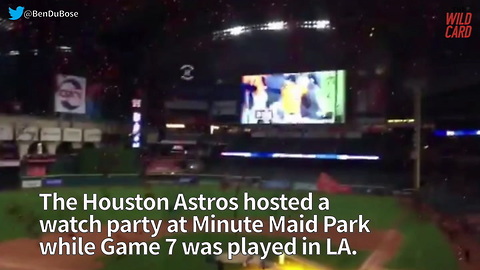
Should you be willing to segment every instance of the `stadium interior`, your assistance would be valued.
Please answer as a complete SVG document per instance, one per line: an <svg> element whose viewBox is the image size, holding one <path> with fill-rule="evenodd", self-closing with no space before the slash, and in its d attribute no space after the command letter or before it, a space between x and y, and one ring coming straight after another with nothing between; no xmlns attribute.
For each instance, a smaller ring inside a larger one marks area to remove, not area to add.
<svg viewBox="0 0 480 270"><path fill-rule="evenodd" d="M21 2L31 9L65 8L85 13L88 18L57 18L53 20L9 20L0 12L0 188L1 194L29 189L128 186L195 186L212 181L221 187L243 185L264 190L299 190L331 195L374 196L412 203L417 217L424 218L422 205L437 213L432 219L447 239L450 231L442 226L444 219L454 220L477 245L471 251L480 250L480 184L478 180L480 159L480 91L478 38L449 40L444 37L446 12L452 12L452 3L445 1L434 4L408 2L367 4L327 1L294 3L278 1L243 7L238 3L196 3L189 6L182 1L126 1L93 4L87 0L63 5L53 1ZM480 255L476 255L477 265L465 263L455 248L458 243L452 240L451 250L461 266L447 270L480 270ZM471 12L470 5L461 0L453 9ZM302 259L286 258L294 270ZM33 268L6 268L6 270L38 270ZM301 269L322 269L315 265L305 266ZM413 267L404 270L433 270Z"/></svg>

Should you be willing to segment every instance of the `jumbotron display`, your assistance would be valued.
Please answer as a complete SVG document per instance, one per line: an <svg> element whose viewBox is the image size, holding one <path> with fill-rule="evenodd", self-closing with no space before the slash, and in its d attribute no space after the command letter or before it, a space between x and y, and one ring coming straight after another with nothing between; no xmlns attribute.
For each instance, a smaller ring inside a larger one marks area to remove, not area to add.
<svg viewBox="0 0 480 270"><path fill-rule="evenodd" d="M242 108L241 119L241 124L338 124L345 123L345 110L346 72L343 70L335 71L323 71L299 73L292 73L261 75L250 75L242 77L242 90L244 94L244 99Z"/></svg>

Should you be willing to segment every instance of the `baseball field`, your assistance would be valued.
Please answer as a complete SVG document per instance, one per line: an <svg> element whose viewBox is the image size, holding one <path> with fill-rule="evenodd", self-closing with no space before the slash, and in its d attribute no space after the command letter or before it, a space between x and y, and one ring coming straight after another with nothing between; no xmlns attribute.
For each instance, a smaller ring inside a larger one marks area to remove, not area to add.
<svg viewBox="0 0 480 270"><path fill-rule="evenodd" d="M307 218L327 215L334 216L338 219L355 219L360 215L369 220L370 233L337 233L339 232L298 234L292 233L239 234L229 233L188 233L171 235L164 229L154 238L142 232L130 233L116 233L111 237L116 241L126 242L135 241L157 241L163 248L166 238L174 238L179 241L200 242L218 242L225 243L245 237L247 242L288 242L294 236L298 239L304 236L309 240L324 243L328 237L333 244L338 246L343 238L347 238L351 248L357 251L356 255L310 255L301 257L309 264L302 269L318 269L361 270L380 269L419 270L458 269L456 258L446 238L434 225L410 212L401 205L395 198L371 196L314 194L314 198L328 197L330 202L330 210L302 212L296 211L243 211L245 210L208 212L200 211L99 211L44 211L42 207L43 200L37 194L55 192L64 197L74 197L80 202L85 194L96 194L101 197L117 198L126 197L134 197L138 194L145 197L163 197L175 202L178 193L183 193L187 199L202 194L207 197L232 197L238 195L239 190L223 190L214 184L205 186L162 186L146 188L142 187L78 188L36 189L0 193L0 270L37 270L152 269L216 269L210 257L201 255L187 255L176 245L172 256L160 251L159 255L111 256L101 256L98 251L92 256L54 255L41 255L39 242L53 241L61 237L73 239L81 237L85 240L99 244L106 237L105 233L78 233L74 235L57 233L42 234L38 221L68 219L73 216L79 219L88 219L91 214L97 219L104 221L115 219L120 220L135 220L144 218L169 220L184 217L188 220L195 216L202 216L214 214L217 218L230 219L237 219L248 216L254 219L266 219L270 216L286 216L295 220L301 213ZM304 198L308 193L303 191L280 191L247 189L239 191L257 197L277 197L284 193L289 197ZM225 264L225 269L241 269L241 263ZM268 260L277 261L278 257L271 254Z"/></svg>

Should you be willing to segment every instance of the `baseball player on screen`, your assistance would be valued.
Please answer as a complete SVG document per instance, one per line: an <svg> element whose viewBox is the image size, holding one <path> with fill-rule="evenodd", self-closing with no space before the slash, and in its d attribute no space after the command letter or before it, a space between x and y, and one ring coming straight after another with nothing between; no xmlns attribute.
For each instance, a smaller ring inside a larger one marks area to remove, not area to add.
<svg viewBox="0 0 480 270"><path fill-rule="evenodd" d="M282 97L281 99L285 122L294 124L297 123L301 123L302 118L301 111L302 98L308 93L308 86L310 81L308 76L302 74L297 77L294 75L289 75L286 80L284 86L282 90Z"/></svg>

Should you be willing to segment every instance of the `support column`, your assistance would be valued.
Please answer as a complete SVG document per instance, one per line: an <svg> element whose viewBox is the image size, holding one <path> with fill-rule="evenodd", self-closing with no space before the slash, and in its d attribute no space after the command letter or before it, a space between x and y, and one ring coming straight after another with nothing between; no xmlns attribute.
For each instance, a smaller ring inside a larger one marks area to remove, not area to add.
<svg viewBox="0 0 480 270"><path fill-rule="evenodd" d="M19 158L22 159L28 153L28 149L31 143L32 142L17 142L18 144L18 150Z"/></svg>
<svg viewBox="0 0 480 270"><path fill-rule="evenodd" d="M47 145L46 146L48 154L55 155L56 153L57 148L60 143L61 142L43 142ZM43 153L46 154L47 154L47 153Z"/></svg>
<svg viewBox="0 0 480 270"><path fill-rule="evenodd" d="M72 142L72 148L75 149L81 149L83 145L82 144L81 142Z"/></svg>
<svg viewBox="0 0 480 270"><path fill-rule="evenodd" d="M421 184L421 167L422 161L421 163L422 153L422 124L421 101L421 95L422 89L418 84L414 89L414 119L415 123L414 127L415 131L414 136L414 141L415 147L414 151L415 155L414 154L415 159L414 180L414 188L419 191Z"/></svg>
<svg viewBox="0 0 480 270"><path fill-rule="evenodd" d="M426 84L426 80L418 78L413 78L407 82L407 87L413 90L414 116L414 122L413 155L414 160L413 183L413 189L419 190L421 186L421 168L422 141L422 108L421 104L422 100L422 92L424 91Z"/></svg>

